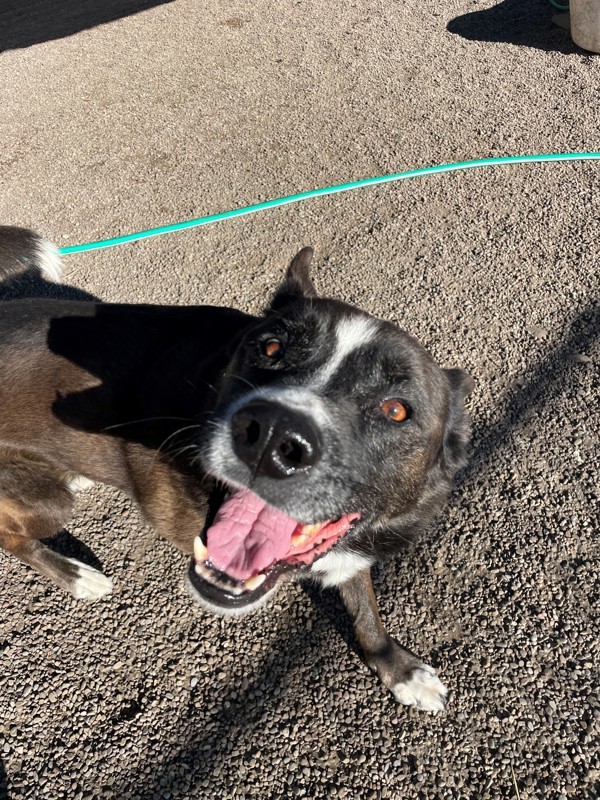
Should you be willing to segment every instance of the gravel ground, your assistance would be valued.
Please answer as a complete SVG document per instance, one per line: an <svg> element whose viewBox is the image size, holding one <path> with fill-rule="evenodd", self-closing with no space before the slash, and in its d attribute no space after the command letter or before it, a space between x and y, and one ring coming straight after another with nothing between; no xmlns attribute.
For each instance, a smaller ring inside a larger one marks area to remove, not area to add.
<svg viewBox="0 0 600 800"><path fill-rule="evenodd" d="M231 304L258 311L296 248L311 243L316 249L315 281L321 289L398 322L420 338L445 366L463 366L475 377L473 454L440 524L411 551L375 576L382 614L389 630L438 668L452 695L445 715L430 715L396 706L353 651L338 598L290 585L254 617L228 620L211 617L193 605L181 585L186 559L152 536L126 498L103 487L80 495L76 520L56 546L100 564L117 584L113 596L95 604L73 601L14 560L0 557L0 797L12 800L183 800L189 798L477 798L593 799L600 782L598 672L599 271L600 165L579 163L514 167L439 176L321 199L252 217L66 260L66 281L105 300ZM442 162L508 154L599 149L600 58L575 49L543 0L490 2L279 0L193 2L9 0L0 7L0 220L33 227L62 245L116 235L346 180Z"/></svg>

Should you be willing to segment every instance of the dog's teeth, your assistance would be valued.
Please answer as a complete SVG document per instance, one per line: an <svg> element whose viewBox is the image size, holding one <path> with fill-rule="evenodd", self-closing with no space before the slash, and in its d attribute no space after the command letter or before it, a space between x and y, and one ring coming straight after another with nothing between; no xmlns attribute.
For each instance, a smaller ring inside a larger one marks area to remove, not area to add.
<svg viewBox="0 0 600 800"><path fill-rule="evenodd" d="M245 589L249 591L253 591L259 587L266 579L266 574L258 574L253 576L245 581L244 584Z"/></svg>
<svg viewBox="0 0 600 800"><path fill-rule="evenodd" d="M201 564L196 563L194 566L196 574L201 577L203 577L204 576L204 572Z"/></svg>
<svg viewBox="0 0 600 800"><path fill-rule="evenodd" d="M313 536L320 531L323 525L319 523L314 524L308 524L301 527L301 533L304 537L308 538Z"/></svg>
<svg viewBox="0 0 600 800"><path fill-rule="evenodd" d="M293 547L298 547L303 545L309 540L310 536L303 533L298 533L293 535L291 539L291 543Z"/></svg>
<svg viewBox="0 0 600 800"><path fill-rule="evenodd" d="M197 562L205 562L208 558L208 551L206 545L202 541L199 536L194 539L194 557Z"/></svg>

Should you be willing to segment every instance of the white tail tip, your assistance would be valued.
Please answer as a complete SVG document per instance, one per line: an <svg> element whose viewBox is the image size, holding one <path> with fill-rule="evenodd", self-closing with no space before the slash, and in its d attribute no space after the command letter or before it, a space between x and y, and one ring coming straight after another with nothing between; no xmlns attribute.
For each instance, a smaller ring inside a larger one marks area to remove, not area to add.
<svg viewBox="0 0 600 800"><path fill-rule="evenodd" d="M38 239L36 245L36 262L40 270L43 277L47 280L54 283L61 283L62 279L62 261L57 247L50 242L44 239Z"/></svg>

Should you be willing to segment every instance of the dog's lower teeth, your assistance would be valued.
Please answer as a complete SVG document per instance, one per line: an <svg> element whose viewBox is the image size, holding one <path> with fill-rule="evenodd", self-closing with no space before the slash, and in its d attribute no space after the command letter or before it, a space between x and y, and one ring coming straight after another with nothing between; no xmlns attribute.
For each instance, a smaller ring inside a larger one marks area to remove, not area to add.
<svg viewBox="0 0 600 800"><path fill-rule="evenodd" d="M248 591L253 591L259 587L266 579L266 574L258 574L248 579L244 582L244 588Z"/></svg>

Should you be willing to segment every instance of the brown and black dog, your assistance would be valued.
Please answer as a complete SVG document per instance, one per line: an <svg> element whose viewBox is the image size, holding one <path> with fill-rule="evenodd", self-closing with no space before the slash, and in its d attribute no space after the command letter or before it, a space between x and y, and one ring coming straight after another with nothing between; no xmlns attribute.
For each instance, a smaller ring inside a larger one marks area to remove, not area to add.
<svg viewBox="0 0 600 800"><path fill-rule="evenodd" d="M72 516L73 491L83 480L114 485L136 500L155 531L192 556L187 580L191 593L215 613L243 613L259 606L284 579L294 576L339 588L367 661L399 702L435 711L443 709L447 693L433 669L400 647L386 632L378 615L370 574L372 565L399 552L405 542L430 525L444 504L454 473L464 462L468 431L463 402L473 383L461 370L443 370L409 334L346 303L317 297L308 274L312 251L306 247L293 260L266 313L257 318L229 308L125 305L73 300L29 299L5 301L0 311L0 546L79 598L97 598L111 591L112 582L98 570L52 551L41 541L58 533ZM59 280L59 258L50 244L27 230L0 227L0 280L35 266L48 279Z"/></svg>

